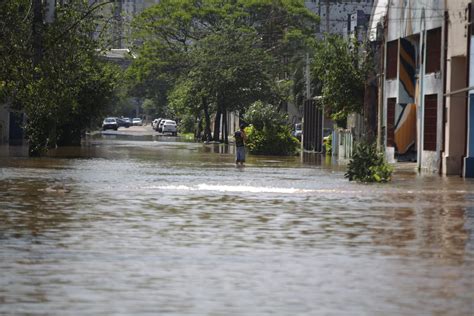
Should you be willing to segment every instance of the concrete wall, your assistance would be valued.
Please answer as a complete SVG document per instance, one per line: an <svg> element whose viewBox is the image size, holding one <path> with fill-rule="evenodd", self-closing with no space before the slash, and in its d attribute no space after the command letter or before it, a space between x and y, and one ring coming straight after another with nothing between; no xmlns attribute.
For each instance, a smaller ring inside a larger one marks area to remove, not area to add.
<svg viewBox="0 0 474 316"><path fill-rule="evenodd" d="M383 108L382 127L385 132L383 137L384 145L386 149L386 157L389 163L395 163L395 147L387 147L387 100L390 98L398 98L398 90L399 82L397 78L393 80L384 80L384 89Z"/></svg>
<svg viewBox="0 0 474 316"><path fill-rule="evenodd" d="M467 46L468 42L467 38L468 34L468 17L466 9L471 1L467 0L452 0L447 2L447 9L449 13L449 21L447 25L448 41L446 56L446 92L448 93L468 87L467 69L468 70ZM443 154L442 173L448 175L462 175L462 169L463 157L465 153L466 141L466 120L467 92L462 94L450 95L446 96L446 123L443 127L445 130L445 150Z"/></svg>
<svg viewBox="0 0 474 316"><path fill-rule="evenodd" d="M417 150L422 152L418 157L418 167L425 171L434 173L439 171L443 139L443 79L441 73L439 72L424 75L423 82L423 96L435 94L437 95L438 108L437 109L437 142L436 151L427 151L423 150L424 138L423 140L424 128L424 111L419 108L424 106L424 96L421 105L417 102L419 109L418 113L422 113L419 121L418 119L418 125L422 125L417 127L418 131L419 145Z"/></svg>
<svg viewBox="0 0 474 316"><path fill-rule="evenodd" d="M391 41L400 38L407 37L411 35L420 33L422 29L428 30L441 27L443 23L444 9L444 0L390 0L388 14L389 23L388 28L387 41Z"/></svg>
<svg viewBox="0 0 474 316"><path fill-rule="evenodd" d="M443 156L443 174L452 175L456 174L460 175L462 171L462 160L465 151L466 137L466 99L467 93L448 96L446 99L446 113L445 140L445 150ZM458 56L460 57L449 56L447 66L447 92L455 91L466 87L467 71L467 57Z"/></svg>
<svg viewBox="0 0 474 316"><path fill-rule="evenodd" d="M467 151L466 156L464 159L464 166L463 175L466 177L474 178L474 92L472 89L469 93L469 98L467 118ZM474 86L474 36L471 36L470 56L469 63L469 73L470 71L469 85L470 87Z"/></svg>
<svg viewBox="0 0 474 316"><path fill-rule="evenodd" d="M301 122L303 115L302 111L299 110L296 106L296 105L291 102L288 102L287 112L288 114L288 119L291 124L293 124Z"/></svg>

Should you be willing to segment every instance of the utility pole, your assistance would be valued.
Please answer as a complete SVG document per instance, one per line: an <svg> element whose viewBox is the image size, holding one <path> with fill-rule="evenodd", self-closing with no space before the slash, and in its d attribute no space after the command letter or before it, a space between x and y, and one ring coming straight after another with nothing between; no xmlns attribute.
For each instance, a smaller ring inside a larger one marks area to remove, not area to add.
<svg viewBox="0 0 474 316"><path fill-rule="evenodd" d="M329 33L330 21L329 17L330 13L330 0L326 0L326 33L330 34Z"/></svg>
<svg viewBox="0 0 474 316"><path fill-rule="evenodd" d="M310 99L311 97L311 89L310 84L311 86L310 69L310 60L309 53L306 53L305 68L305 75L306 89L305 93L306 99Z"/></svg>

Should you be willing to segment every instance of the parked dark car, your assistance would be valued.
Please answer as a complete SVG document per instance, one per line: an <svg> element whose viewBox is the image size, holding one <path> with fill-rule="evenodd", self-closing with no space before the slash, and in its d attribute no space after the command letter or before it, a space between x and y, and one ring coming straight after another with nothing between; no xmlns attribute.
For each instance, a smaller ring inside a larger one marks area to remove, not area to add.
<svg viewBox="0 0 474 316"><path fill-rule="evenodd" d="M125 127L127 127L127 128L131 126L132 126L132 120L128 117L121 117L121 118L125 123Z"/></svg>
<svg viewBox="0 0 474 316"><path fill-rule="evenodd" d="M105 118L102 124L102 130L113 129L113 130L117 130L119 126L118 121L118 119L113 117L107 117L109 118Z"/></svg>
<svg viewBox="0 0 474 316"><path fill-rule="evenodd" d="M131 126L131 123L124 118L117 118L117 122L119 127L123 127L127 128Z"/></svg>

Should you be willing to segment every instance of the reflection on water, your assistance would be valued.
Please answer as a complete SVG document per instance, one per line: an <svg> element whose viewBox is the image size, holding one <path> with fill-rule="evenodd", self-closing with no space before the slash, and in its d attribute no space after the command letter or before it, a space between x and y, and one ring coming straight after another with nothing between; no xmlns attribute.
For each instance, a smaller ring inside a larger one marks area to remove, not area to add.
<svg viewBox="0 0 474 316"><path fill-rule="evenodd" d="M286 157L248 157L246 168L235 168L233 147L173 142L169 139L105 139L91 139L81 148L64 148L53 151L45 158L27 158L20 148L0 155L0 314L127 314L144 313L186 315L270 314L274 315L355 314L407 314L471 315L473 310L474 276L474 181L455 177L419 176L407 170L397 170L393 182L387 185L359 185L345 181L343 168L331 167L331 162L320 156Z"/></svg>

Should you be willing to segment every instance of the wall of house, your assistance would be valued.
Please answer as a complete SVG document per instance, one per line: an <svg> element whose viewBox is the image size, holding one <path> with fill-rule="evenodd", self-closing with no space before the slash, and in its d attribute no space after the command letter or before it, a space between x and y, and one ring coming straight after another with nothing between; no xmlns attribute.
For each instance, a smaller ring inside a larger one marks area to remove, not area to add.
<svg viewBox="0 0 474 316"><path fill-rule="evenodd" d="M384 92L383 109L383 113L382 124L385 136L384 137L384 142L386 150L386 157L389 163L395 163L395 147L387 145L387 125L388 127L387 117L388 99L398 98L398 90L399 82L396 78L392 80L384 80Z"/></svg>
<svg viewBox="0 0 474 316"><path fill-rule="evenodd" d="M470 89L469 96L467 116L467 151L466 156L464 159L464 166L463 175L466 177L474 178L474 91ZM474 36L471 36L470 43L471 43L470 47L469 70L470 75L469 80L469 85L470 87L474 86Z"/></svg>
<svg viewBox="0 0 474 316"><path fill-rule="evenodd" d="M456 174L460 175L462 171L462 160L465 151L466 137L466 121L465 117L466 113L467 98L467 93L463 93L446 97L446 117L445 136L445 150L443 156L443 174L452 175ZM447 69L447 83L446 81L447 92L455 91L467 87L467 60L466 56L448 56Z"/></svg>
<svg viewBox="0 0 474 316"><path fill-rule="evenodd" d="M446 91L447 93L468 87L467 69L468 69L467 51L468 21L468 9L469 0L454 0L447 2L448 18L447 30L446 73ZM450 95L446 96L446 123L443 127L445 130L445 142L442 167L442 173L448 175L462 175L462 161L465 153L466 139L466 120L467 92L462 94Z"/></svg>
<svg viewBox="0 0 474 316"><path fill-rule="evenodd" d="M420 33L422 29L427 30L437 28L442 26L444 13L444 0L391 0L388 12L388 26L387 41L395 40L395 39L407 37L411 35Z"/></svg>

